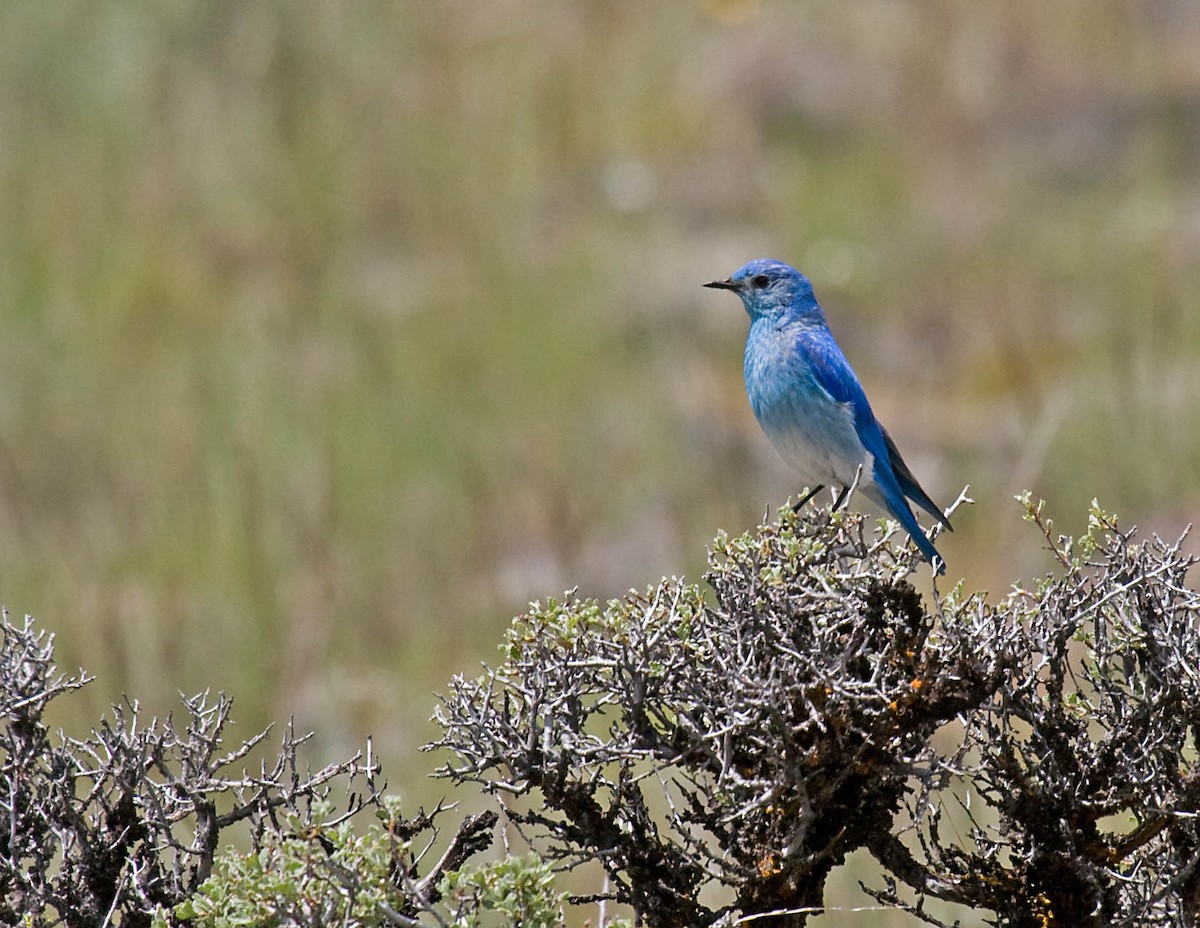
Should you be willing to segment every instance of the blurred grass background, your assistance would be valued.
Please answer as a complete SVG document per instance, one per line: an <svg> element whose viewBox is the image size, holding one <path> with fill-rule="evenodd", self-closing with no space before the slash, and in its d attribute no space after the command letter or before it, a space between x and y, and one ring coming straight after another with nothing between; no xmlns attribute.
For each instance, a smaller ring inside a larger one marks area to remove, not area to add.
<svg viewBox="0 0 1200 928"><path fill-rule="evenodd" d="M1079 531L1092 496L1131 524L1175 536L1200 510L1200 6L1184 0L1113 3L714 0L674 3L526 0L99 4L65 0L0 9L0 601L59 633L59 659L100 675L66 726L88 723L123 691L162 713L185 691L219 687L235 695L243 735L274 718L319 730L318 758L344 756L372 732L395 787L426 801L442 789L423 780L434 690L493 655L510 615L569 586L604 598L674 573L699 574L715 530L743 531L799 488L752 422L740 379L746 319L735 299L699 288L756 255L787 259L808 273L878 412L930 493L945 505L968 482L976 499L941 546L954 577L998 591L1049 563L1011 496L1026 487L1049 500L1063 530Z"/></svg>

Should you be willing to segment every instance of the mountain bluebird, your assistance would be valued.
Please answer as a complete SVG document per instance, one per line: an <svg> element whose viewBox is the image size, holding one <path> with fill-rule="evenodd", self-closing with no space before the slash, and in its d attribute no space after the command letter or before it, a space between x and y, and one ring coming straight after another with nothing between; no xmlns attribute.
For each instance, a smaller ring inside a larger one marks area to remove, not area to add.
<svg viewBox="0 0 1200 928"><path fill-rule="evenodd" d="M744 382L756 418L781 457L807 481L811 490L795 505L798 510L826 485L841 487L833 508L841 505L854 485L893 516L913 539L923 556L942 574L946 565L917 522L906 496L951 531L950 522L919 485L890 436L875 417L858 380L831 333L808 279L788 264L760 258L742 267L725 280L713 281L703 286L734 291L741 299L751 320L744 358Z"/></svg>

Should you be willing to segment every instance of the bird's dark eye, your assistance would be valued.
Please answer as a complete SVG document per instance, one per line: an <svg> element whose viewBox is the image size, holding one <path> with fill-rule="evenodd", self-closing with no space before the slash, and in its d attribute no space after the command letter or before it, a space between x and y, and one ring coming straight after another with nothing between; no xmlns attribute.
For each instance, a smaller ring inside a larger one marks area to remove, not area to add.
<svg viewBox="0 0 1200 928"><path fill-rule="evenodd" d="M752 281L753 286L760 289L765 288L770 283L770 279L766 274L761 274L754 277Z"/></svg>

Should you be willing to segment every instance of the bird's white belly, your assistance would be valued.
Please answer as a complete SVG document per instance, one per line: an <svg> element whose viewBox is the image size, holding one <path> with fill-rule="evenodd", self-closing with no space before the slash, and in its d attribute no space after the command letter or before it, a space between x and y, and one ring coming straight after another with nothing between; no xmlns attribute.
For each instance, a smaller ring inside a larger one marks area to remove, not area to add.
<svg viewBox="0 0 1200 928"><path fill-rule="evenodd" d="M851 485L855 480L858 468L863 467L858 487L865 491L873 481L873 457L859 442L853 426L852 413L835 406L828 417L818 416L825 419L823 430L817 422L776 421L766 420L762 425L773 446L784 461L810 486L821 484L838 488Z"/></svg>

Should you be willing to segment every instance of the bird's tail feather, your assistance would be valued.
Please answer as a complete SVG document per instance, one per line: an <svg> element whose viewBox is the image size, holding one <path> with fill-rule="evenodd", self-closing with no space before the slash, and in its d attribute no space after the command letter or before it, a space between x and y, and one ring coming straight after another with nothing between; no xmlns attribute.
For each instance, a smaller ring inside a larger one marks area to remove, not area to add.
<svg viewBox="0 0 1200 928"><path fill-rule="evenodd" d="M902 493L931 515L949 531L954 531L950 521L920 486L915 477L904 461L897 447L885 428L880 425L893 471Z"/></svg>
<svg viewBox="0 0 1200 928"><path fill-rule="evenodd" d="M879 499L893 516L910 536L925 559L933 565L936 573L940 575L945 572L946 563L932 543L926 536L907 501L901 488L904 484L896 485L899 481L898 474L895 482L883 480L877 468L875 486Z"/></svg>

